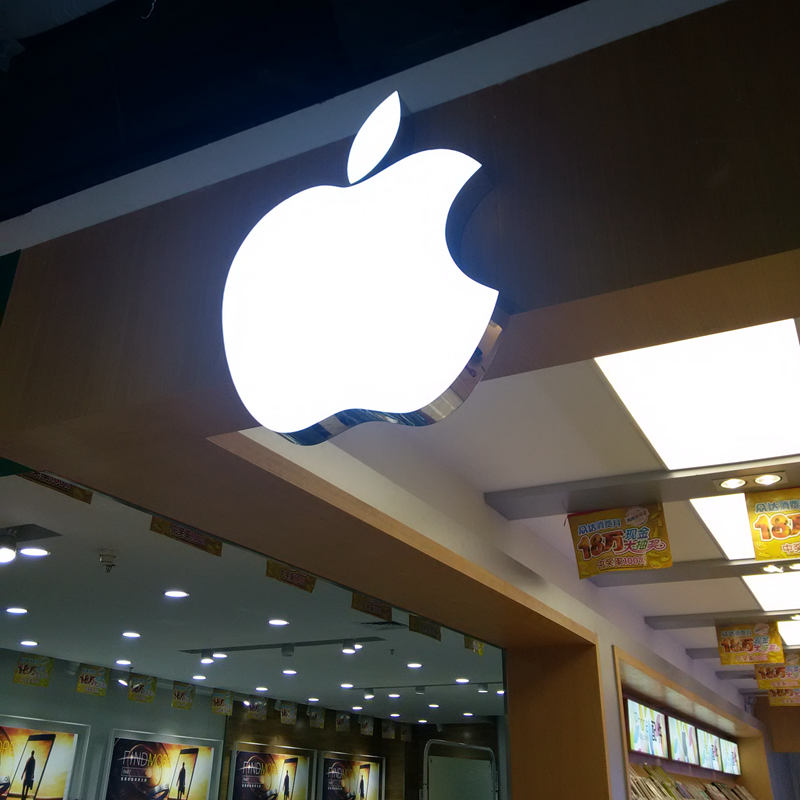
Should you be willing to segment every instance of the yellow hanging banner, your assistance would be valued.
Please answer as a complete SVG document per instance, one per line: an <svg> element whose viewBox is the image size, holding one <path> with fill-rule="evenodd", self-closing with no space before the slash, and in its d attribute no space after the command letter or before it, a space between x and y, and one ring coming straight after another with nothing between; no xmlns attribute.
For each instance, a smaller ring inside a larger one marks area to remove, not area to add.
<svg viewBox="0 0 800 800"><path fill-rule="evenodd" d="M742 665L760 663L781 664L785 663L781 637L775 622L757 622L720 625L716 627L720 660L722 665Z"/></svg>
<svg viewBox="0 0 800 800"><path fill-rule="evenodd" d="M800 689L796 688L777 688L768 690L769 706L800 706Z"/></svg>
<svg viewBox="0 0 800 800"><path fill-rule="evenodd" d="M746 500L751 533L757 560L771 560L791 558L800 558L800 487L774 491L747 493Z"/></svg>
<svg viewBox="0 0 800 800"><path fill-rule="evenodd" d="M800 688L800 657L796 654L786 654L785 664L754 664L754 673L760 689L791 688Z"/></svg>
<svg viewBox="0 0 800 800"><path fill-rule="evenodd" d="M672 557L663 508L660 502L584 513L572 514L567 517L571 532L580 578L588 578L605 572L664 568L672 566Z"/></svg>

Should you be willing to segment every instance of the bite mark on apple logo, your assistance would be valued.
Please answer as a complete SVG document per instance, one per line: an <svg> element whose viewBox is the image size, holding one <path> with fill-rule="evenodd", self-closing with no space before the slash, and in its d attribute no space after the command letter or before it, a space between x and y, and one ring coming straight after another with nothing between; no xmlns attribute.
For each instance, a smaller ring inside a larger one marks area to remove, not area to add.
<svg viewBox="0 0 800 800"><path fill-rule="evenodd" d="M455 150L437 149L416 152L370 176L392 146L401 122L400 99L395 91L371 113L353 140L347 164L348 186L316 186L293 195L270 210L247 235L232 262L223 294L222 321L225 352L234 385L245 407L261 425L299 444L316 444L362 422L379 420L410 425L428 425L444 418L464 401L487 370L503 325L492 318L499 292L468 278L454 262L447 247L445 228L450 207L466 181L481 167L476 160Z"/></svg>

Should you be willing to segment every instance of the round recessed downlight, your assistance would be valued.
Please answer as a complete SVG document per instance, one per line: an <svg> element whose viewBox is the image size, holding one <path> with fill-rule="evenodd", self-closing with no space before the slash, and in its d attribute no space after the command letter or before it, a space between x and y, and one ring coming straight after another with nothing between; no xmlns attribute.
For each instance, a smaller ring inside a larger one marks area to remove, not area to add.
<svg viewBox="0 0 800 800"><path fill-rule="evenodd" d="M782 477L776 474L764 474L756 477L755 482L760 485L769 486L777 483L781 481Z"/></svg>
<svg viewBox="0 0 800 800"><path fill-rule="evenodd" d="M260 692L264 692L268 691L268 687L264 686L257 686L255 689L255 691Z"/></svg>
<svg viewBox="0 0 800 800"><path fill-rule="evenodd" d="M464 677L457 677L454 681L458 684L467 684L470 682L468 678Z"/></svg>
<svg viewBox="0 0 800 800"><path fill-rule="evenodd" d="M745 480L741 478L733 477L734 478L729 478L722 481L719 484L721 488L731 490L740 488L746 484Z"/></svg>
<svg viewBox="0 0 800 800"><path fill-rule="evenodd" d="M400 698L400 694L395 692L393 693L389 693L388 696L391 699L396 699Z"/></svg>
<svg viewBox="0 0 800 800"><path fill-rule="evenodd" d="M120 666L130 666L132 662L130 660L126 659L116 659L115 663Z"/></svg>
<svg viewBox="0 0 800 800"><path fill-rule="evenodd" d="M38 646L38 642L34 640L22 640L18 643L22 646L27 647L33 647Z"/></svg>
<svg viewBox="0 0 800 800"><path fill-rule="evenodd" d="M273 618L268 620L268 625L275 627L280 627L288 625L290 623L286 620L281 618Z"/></svg>
<svg viewBox="0 0 800 800"><path fill-rule="evenodd" d="M317 697L308 697L306 702L313 703L319 702L319 698Z"/></svg>
<svg viewBox="0 0 800 800"><path fill-rule="evenodd" d="M426 719L419 719L418 722L420 724L427 724L428 720Z"/></svg>
<svg viewBox="0 0 800 800"><path fill-rule="evenodd" d="M10 563L15 560L17 553L16 548L9 545L0 543L0 564Z"/></svg>
<svg viewBox="0 0 800 800"><path fill-rule="evenodd" d="M412 669L419 669L423 667L422 663L418 662L411 662L407 663L407 668Z"/></svg>
<svg viewBox="0 0 800 800"><path fill-rule="evenodd" d="M783 573L783 568L777 565L773 564L769 564L762 567L763 572L768 573Z"/></svg>
<svg viewBox="0 0 800 800"><path fill-rule="evenodd" d="M343 689L352 689L354 684L346 682L345 683L341 683L340 686Z"/></svg>
<svg viewBox="0 0 800 800"><path fill-rule="evenodd" d="M359 643L355 643L354 645L354 649L359 650L363 649L363 644Z"/></svg>
<svg viewBox="0 0 800 800"><path fill-rule="evenodd" d="M501 696L505 694L505 690L503 689L498 689L497 691L496 689L496 694Z"/></svg>
<svg viewBox="0 0 800 800"><path fill-rule="evenodd" d="M487 684L480 684L478 688L478 693L488 693L489 689Z"/></svg>
<svg viewBox="0 0 800 800"><path fill-rule="evenodd" d="M366 700L370 700L374 699L375 695L374 690L369 689L364 692L364 699Z"/></svg>
<svg viewBox="0 0 800 800"><path fill-rule="evenodd" d="M133 639L137 639L141 637L140 633L133 631L125 631L121 634L124 638Z"/></svg>
<svg viewBox="0 0 800 800"><path fill-rule="evenodd" d="M198 680L199 681L206 680L206 676L201 674L196 674L192 676L193 681L194 680Z"/></svg>
<svg viewBox="0 0 800 800"><path fill-rule="evenodd" d="M37 547L24 547L19 550L19 554L20 554L26 557L37 558L45 557L51 554L49 551L43 548Z"/></svg>
<svg viewBox="0 0 800 800"><path fill-rule="evenodd" d="M391 713L390 716L392 718L399 718L401 714L397 713Z"/></svg>
<svg viewBox="0 0 800 800"><path fill-rule="evenodd" d="M179 589L169 589L164 592L164 596L169 598L176 599L181 599L189 597L189 593L183 590Z"/></svg>
<svg viewBox="0 0 800 800"><path fill-rule="evenodd" d="M17 607L13 606L5 609L7 614L16 615L23 615L28 613L27 609L23 607Z"/></svg>
<svg viewBox="0 0 800 800"><path fill-rule="evenodd" d="M120 678L117 679L118 684L124 687L128 687L128 681L124 679Z"/></svg>
<svg viewBox="0 0 800 800"><path fill-rule="evenodd" d="M246 707L250 707L251 703L249 700L246 699L242 701L242 704Z"/></svg>
<svg viewBox="0 0 800 800"><path fill-rule="evenodd" d="M359 711L363 710L363 707L359 705L355 705L351 707L353 711Z"/></svg>
<svg viewBox="0 0 800 800"><path fill-rule="evenodd" d="M281 673L287 676L293 676L297 674L297 670L292 668L284 668Z"/></svg>
<svg viewBox="0 0 800 800"><path fill-rule="evenodd" d="M229 656L226 653L222 652L214 652L211 654L213 659L225 659Z"/></svg>
<svg viewBox="0 0 800 800"><path fill-rule="evenodd" d="M202 664L207 665L214 663L214 661L213 657L209 656L203 656L200 660Z"/></svg>
<svg viewBox="0 0 800 800"><path fill-rule="evenodd" d="M467 717L472 717L474 713L470 712L464 712L463 711L462 716Z"/></svg>
<svg viewBox="0 0 800 800"><path fill-rule="evenodd" d="M428 704L428 707L432 709L437 709L440 707L439 704L435 703L432 703Z"/></svg>

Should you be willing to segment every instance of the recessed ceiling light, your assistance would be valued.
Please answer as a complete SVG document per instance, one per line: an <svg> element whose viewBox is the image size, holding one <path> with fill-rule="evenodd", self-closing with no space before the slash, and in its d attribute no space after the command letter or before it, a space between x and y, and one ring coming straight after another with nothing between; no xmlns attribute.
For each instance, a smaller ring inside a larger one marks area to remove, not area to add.
<svg viewBox="0 0 800 800"><path fill-rule="evenodd" d="M49 551L43 548L37 547L24 547L19 550L20 554L27 557L37 558L44 557L51 555Z"/></svg>
<svg viewBox="0 0 800 800"><path fill-rule="evenodd" d="M795 616L797 617L797 621L781 621L777 623L779 632L787 646L800 646L800 615L795 615L791 619L795 620Z"/></svg>
<svg viewBox="0 0 800 800"><path fill-rule="evenodd" d="M363 644L359 643L355 643L354 646L356 650L360 650L363 649Z"/></svg>
<svg viewBox="0 0 800 800"><path fill-rule="evenodd" d="M23 615L28 613L28 609L21 607L15 607L14 606L6 608L6 613L13 615Z"/></svg>
<svg viewBox="0 0 800 800"><path fill-rule="evenodd" d="M418 722L420 724L427 724L428 720L426 719L419 719Z"/></svg>
<svg viewBox="0 0 800 800"><path fill-rule="evenodd" d="M284 668L281 673L287 676L293 676L297 674L297 670L292 668Z"/></svg>
<svg viewBox="0 0 800 800"><path fill-rule="evenodd" d="M768 573L782 573L784 568L774 564L768 564L762 567L763 572Z"/></svg>
<svg viewBox="0 0 800 800"><path fill-rule="evenodd" d="M38 646L38 642L34 640L22 640L18 643L22 646L27 647L33 647Z"/></svg>
<svg viewBox="0 0 800 800"><path fill-rule="evenodd" d="M467 684L469 683L469 679L464 677L457 677L454 681L458 684Z"/></svg>
<svg viewBox="0 0 800 800"><path fill-rule="evenodd" d="M121 686L126 687L128 686L128 681L124 679L120 678L116 680Z"/></svg>
<svg viewBox="0 0 800 800"><path fill-rule="evenodd" d="M429 705L428 703L428 707L432 709L437 709L440 707L439 704L434 703L430 703Z"/></svg>
<svg viewBox="0 0 800 800"><path fill-rule="evenodd" d="M498 689L497 691L496 689L496 694L501 696L505 694L505 690L503 689Z"/></svg>
<svg viewBox="0 0 800 800"><path fill-rule="evenodd" d="M417 695L423 695L425 692L425 686L416 686L414 690Z"/></svg>
<svg viewBox="0 0 800 800"><path fill-rule="evenodd" d="M211 656L215 659L225 659L229 656L226 653L222 652L213 652Z"/></svg>
<svg viewBox="0 0 800 800"><path fill-rule="evenodd" d="M406 666L410 669L418 669L422 668L422 664L418 662L409 662Z"/></svg>
<svg viewBox="0 0 800 800"><path fill-rule="evenodd" d="M319 702L319 698L315 697L308 697L306 701L312 703Z"/></svg>
<svg viewBox="0 0 800 800"><path fill-rule="evenodd" d="M401 714L397 713L391 713L390 716L392 718L399 718Z"/></svg>
<svg viewBox="0 0 800 800"><path fill-rule="evenodd" d="M0 564L12 563L16 558L17 555L16 542L13 537L4 535L5 536L0 536Z"/></svg>
<svg viewBox="0 0 800 800"><path fill-rule="evenodd" d="M268 619L268 625L276 627L280 627L288 625L289 623L287 620L279 618Z"/></svg>
<svg viewBox="0 0 800 800"><path fill-rule="evenodd" d="M347 641L347 640L343 642L342 649L342 653L348 655L356 653L356 649L354 641Z"/></svg>
<svg viewBox="0 0 800 800"><path fill-rule="evenodd" d="M764 611L784 611L797 609L800 604L800 572L794 571L778 574L742 576L744 580Z"/></svg>
<svg viewBox="0 0 800 800"><path fill-rule="evenodd" d="M189 597L189 593L183 590L177 589L169 589L164 592L164 596L170 598L177 599L181 599Z"/></svg>
<svg viewBox="0 0 800 800"><path fill-rule="evenodd" d="M370 689L367 689L364 694L364 699L366 700L370 700L374 699L375 695L374 690Z"/></svg>
<svg viewBox="0 0 800 800"><path fill-rule="evenodd" d="M728 559L755 559L755 553L750 529L744 493L732 495L720 495L690 500L692 505Z"/></svg>
<svg viewBox="0 0 800 800"><path fill-rule="evenodd" d="M363 710L363 707L359 705L355 705L351 707L353 711L359 711Z"/></svg>
<svg viewBox="0 0 800 800"><path fill-rule="evenodd" d="M246 699L242 701L242 704L246 707L250 707L251 703L249 700Z"/></svg>
<svg viewBox="0 0 800 800"><path fill-rule="evenodd" d="M122 633L123 637L131 639L136 639L140 638L141 634L137 632L133 631L126 631Z"/></svg>
<svg viewBox="0 0 800 800"><path fill-rule="evenodd" d="M474 713L470 712L464 712L463 711L462 716L467 717L472 717Z"/></svg>
<svg viewBox="0 0 800 800"><path fill-rule="evenodd" d="M132 662L130 660L126 659L116 659L115 663L118 665L123 666L130 666Z"/></svg>
<svg viewBox="0 0 800 800"><path fill-rule="evenodd" d="M209 656L203 656L200 660L202 664L206 665L214 663L214 661L213 657Z"/></svg>
<svg viewBox="0 0 800 800"><path fill-rule="evenodd" d="M489 689L488 690L488 685L484 683L485 684L480 684L478 688L478 693L488 693Z"/></svg>
<svg viewBox="0 0 800 800"><path fill-rule="evenodd" d="M596 358L596 362L644 434L670 470L773 458L800 452L800 427L796 423L796 406L800 391L800 344L794 320L790 319ZM767 353L771 363L785 365L780 391L769 394L769 425L744 425L742 404L722 401L718 392L694 389L698 387L725 387L725 397L750 397L753 391L751 371L742 368L743 364L762 363ZM654 392L651 383L644 376L658 375L659 391Z"/></svg>
<svg viewBox="0 0 800 800"><path fill-rule="evenodd" d="M196 674L192 676L192 679L195 680L201 681L206 679L206 676L201 674Z"/></svg>
<svg viewBox="0 0 800 800"><path fill-rule="evenodd" d="M773 485L781 481L782 477L776 474L764 474L756 477L755 482L760 485L767 486Z"/></svg>
<svg viewBox="0 0 800 800"><path fill-rule="evenodd" d="M388 696L391 699L396 699L400 697L400 694L398 693L389 693Z"/></svg>
<svg viewBox="0 0 800 800"><path fill-rule="evenodd" d="M343 689L351 689L353 688L353 684L351 683L341 683L340 686Z"/></svg>
<svg viewBox="0 0 800 800"><path fill-rule="evenodd" d="M742 487L746 485L746 480L741 478L733 477L724 480L720 482L720 487L724 489L730 490L734 490Z"/></svg>
<svg viewBox="0 0 800 800"><path fill-rule="evenodd" d="M268 691L268 687L264 686L257 686L255 689L255 691L260 692L264 692Z"/></svg>

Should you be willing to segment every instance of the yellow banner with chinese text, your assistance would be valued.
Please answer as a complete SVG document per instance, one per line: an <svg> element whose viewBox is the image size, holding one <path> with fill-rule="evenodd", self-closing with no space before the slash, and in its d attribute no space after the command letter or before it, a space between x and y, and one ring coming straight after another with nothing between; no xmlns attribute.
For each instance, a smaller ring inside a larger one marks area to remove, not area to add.
<svg viewBox="0 0 800 800"><path fill-rule="evenodd" d="M774 491L745 493L751 534L757 560L771 560L791 558L800 558L800 487Z"/></svg>
<svg viewBox="0 0 800 800"><path fill-rule="evenodd" d="M760 663L781 664L785 663L782 640L775 622L759 622L755 623L737 623L716 626L720 662L724 665L742 665Z"/></svg>
<svg viewBox="0 0 800 800"><path fill-rule="evenodd" d="M605 572L614 571L666 568L672 566L672 557L663 508L659 502L570 515L566 518L570 526L580 579L588 578Z"/></svg>

